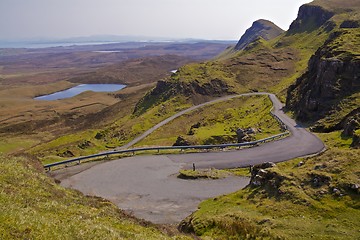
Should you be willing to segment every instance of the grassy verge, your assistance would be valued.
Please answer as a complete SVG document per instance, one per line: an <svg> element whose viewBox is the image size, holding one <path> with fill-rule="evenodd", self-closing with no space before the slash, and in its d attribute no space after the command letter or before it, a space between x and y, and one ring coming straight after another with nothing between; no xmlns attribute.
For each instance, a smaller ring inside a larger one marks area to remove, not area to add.
<svg viewBox="0 0 360 240"><path fill-rule="evenodd" d="M211 169L191 170L180 170L179 173L178 178L185 179L218 179L227 177L230 173L224 170L219 170L211 168Z"/></svg>
<svg viewBox="0 0 360 240"><path fill-rule="evenodd" d="M160 231L153 225L136 220L128 216L111 203L103 199L98 198L86 197L75 191L71 190L67 190L58 185L44 174L37 162L24 158L20 158L0 156L0 238L3 239L170 239L170 237ZM179 236L174 236L173 239L181 239L187 237Z"/></svg>
<svg viewBox="0 0 360 240"><path fill-rule="evenodd" d="M205 201L200 204L200 209L186 220L185 226L203 238L226 239L253 239L257 238L274 239L356 239L360 237L360 206L359 175L360 163L357 159L360 155L360 150L349 148L351 141L340 138L340 132L335 132L320 135L329 148L326 152L318 156L305 159L297 159L279 164L275 167L269 170L280 182L276 184L270 180L264 185L257 187L249 187L232 194Z"/></svg>
<svg viewBox="0 0 360 240"><path fill-rule="evenodd" d="M224 178L229 176L233 176L250 177L250 174L249 169L245 168L227 169L222 170L211 168L210 169L190 170L180 170L179 173L178 178L185 179L219 179Z"/></svg>

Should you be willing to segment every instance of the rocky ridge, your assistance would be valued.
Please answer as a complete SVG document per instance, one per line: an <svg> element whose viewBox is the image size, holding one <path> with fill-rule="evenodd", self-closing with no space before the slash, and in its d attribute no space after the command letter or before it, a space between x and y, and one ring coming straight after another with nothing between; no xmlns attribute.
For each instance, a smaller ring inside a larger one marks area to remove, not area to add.
<svg viewBox="0 0 360 240"><path fill-rule="evenodd" d="M314 5L305 4L300 7L297 18L294 20L290 26L289 30L287 33L288 35L291 34L302 32L310 32L319 28L327 22L334 14L332 11L327 10L320 6ZM333 26L331 23L329 26ZM331 28L327 30L332 30Z"/></svg>
<svg viewBox="0 0 360 240"><path fill-rule="evenodd" d="M249 29L247 29L245 33L241 38L235 47L235 50L241 50L245 49L248 45L260 38L262 38L265 40L270 40L277 37L283 33L284 31L273 23L267 20L260 19L260 20L255 21Z"/></svg>
<svg viewBox="0 0 360 240"><path fill-rule="evenodd" d="M316 122L313 130L326 132L343 129L344 136L353 136L355 132L360 126L358 123L360 119L359 94L360 90L360 56L358 50L360 49L358 44L347 48L345 44L351 44L348 39L352 39L355 42L360 41L359 28L354 28L355 24L347 24L342 24L343 27L333 33L325 43L311 58L308 65L308 69L288 90L286 105L288 109L294 111L297 119L301 121L310 122ZM348 26L352 29L347 28Z"/></svg>

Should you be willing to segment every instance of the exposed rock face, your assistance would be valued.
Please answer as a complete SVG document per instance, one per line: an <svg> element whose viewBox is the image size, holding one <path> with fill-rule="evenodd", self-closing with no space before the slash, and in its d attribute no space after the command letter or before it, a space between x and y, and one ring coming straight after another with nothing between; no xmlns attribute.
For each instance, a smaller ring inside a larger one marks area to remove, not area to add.
<svg viewBox="0 0 360 240"><path fill-rule="evenodd" d="M331 181L331 177L326 175L317 174L315 173L311 173L310 176L311 181L309 182L313 185L311 186L318 188L324 185L329 185L330 181Z"/></svg>
<svg viewBox="0 0 360 240"><path fill-rule="evenodd" d="M248 128L244 129L238 128L237 130L236 128L237 141L239 143L248 142L252 140L252 137L250 135L256 134L256 130L252 128Z"/></svg>
<svg viewBox="0 0 360 240"><path fill-rule="evenodd" d="M68 156L68 158L76 156L69 150L67 150L59 154L58 155L58 156L67 158Z"/></svg>
<svg viewBox="0 0 360 240"><path fill-rule="evenodd" d="M187 146L191 145L191 143L187 141L184 137L180 136L179 135L176 141L173 145L174 146Z"/></svg>
<svg viewBox="0 0 360 240"><path fill-rule="evenodd" d="M343 34L340 32L335 32L329 39L311 58L308 65L308 71L298 79L295 84L289 87L286 104L287 108L294 111L298 120L305 121L315 121L321 118L334 109L343 98L352 94L360 90L360 59L349 55L340 55L342 52L333 51L330 43L337 40Z"/></svg>
<svg viewBox="0 0 360 240"><path fill-rule="evenodd" d="M340 28L360 28L360 23L359 21L351 20L347 20L343 22L340 26Z"/></svg>
<svg viewBox="0 0 360 240"><path fill-rule="evenodd" d="M208 96L221 94L228 93L229 88L225 81L218 79L212 79L211 81L203 84L196 80L189 83L181 82L170 81L166 81L162 80L158 81L157 85L150 93L150 95L160 95L165 93L168 95L182 94L188 96L195 94L210 95Z"/></svg>
<svg viewBox="0 0 360 240"><path fill-rule="evenodd" d="M356 130L360 128L360 122L359 124L360 115L356 115L358 116L348 118L344 126L343 135L348 136L354 136Z"/></svg>
<svg viewBox="0 0 360 240"><path fill-rule="evenodd" d="M172 97L180 94L187 97L192 96L198 95L209 96L220 96L233 93L230 88L226 82L220 79L215 78L208 82L202 83L196 80L189 82L176 81L166 80L162 80L158 81L156 87L149 92L139 101L135 107L134 113L140 114L149 108L157 103L164 101Z"/></svg>
<svg viewBox="0 0 360 240"><path fill-rule="evenodd" d="M243 35L235 47L235 50L241 50L245 48L251 43L258 39L260 37L266 40L269 40L274 38L278 36L284 32L284 31L273 23L269 21L265 20L256 20L250 28L246 30L245 34Z"/></svg>
<svg viewBox="0 0 360 240"><path fill-rule="evenodd" d="M360 133L356 132L355 132L353 136L353 140L351 146L353 148L360 148Z"/></svg>
<svg viewBox="0 0 360 240"><path fill-rule="evenodd" d="M310 32L316 29L317 29L328 21L334 14L333 12L326 10L320 6L312 5L305 4L300 7L297 18L292 23L287 34L292 34L302 32Z"/></svg>

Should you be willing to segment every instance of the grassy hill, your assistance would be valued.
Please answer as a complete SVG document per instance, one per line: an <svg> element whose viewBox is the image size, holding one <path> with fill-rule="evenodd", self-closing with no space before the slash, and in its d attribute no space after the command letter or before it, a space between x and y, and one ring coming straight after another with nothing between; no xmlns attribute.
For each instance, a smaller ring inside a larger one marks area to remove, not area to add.
<svg viewBox="0 0 360 240"><path fill-rule="evenodd" d="M45 141L46 137L36 141L37 146L27 152L46 162L93 153L122 145L162 120L183 109L219 96L252 91L267 91L276 93L283 101L287 100L287 106L298 119L306 122L308 126L323 133L318 133L328 147L325 152L317 156L293 160L264 170L267 181L257 184L252 184L236 193L207 200L201 204L199 209L180 225L181 229L209 239L254 239L258 238L273 239L356 239L360 237L359 187L360 183L359 148L360 144L359 93L359 30L360 2L356 0L317 0L301 7L297 18L292 24L289 30L274 38L255 38L242 49L229 48L212 61L184 65L174 74L160 81L149 91L151 84L139 89L135 87L116 94L124 101L113 103L88 117L79 116L69 119L79 127L75 133L65 134L58 138ZM145 225L127 216L103 199L87 198L76 192L63 189L45 176L38 162L23 158L12 158L1 156L1 187L0 236L4 238L69 238L73 236L80 238L127 238L134 239L169 238L151 225ZM240 102L230 102L198 113L203 117L191 116L176 120L167 133L156 132L140 144L147 145L151 143L168 144L173 142L177 136L187 134L190 140L200 143L216 139L207 126L219 126L217 133L229 140L231 125L269 124L268 129L270 133L278 131L266 114L269 106L265 99L250 98ZM112 75L106 71L116 71L104 69L95 73L106 78ZM257 110L261 111L265 123L253 115ZM249 115L240 121L234 119L245 112ZM29 145L26 139L18 138L18 144ZM7 148L12 149L12 144L6 143ZM141 69L143 64L139 63L135 65ZM190 131L199 121L199 127L194 128ZM84 231L78 231L77 224ZM65 228L59 227L60 222ZM125 64L125 68L132 68Z"/></svg>
<svg viewBox="0 0 360 240"><path fill-rule="evenodd" d="M360 238L359 223L360 182L359 147L359 72L360 26L358 21L360 1L334 1L315 1L300 8L298 17L291 26L289 31L277 39L266 43L271 50L287 48L296 50L298 58L297 72L284 78L270 88L282 96L287 94L283 91L292 82L287 95L287 107L294 111L294 115L300 120L304 121L315 130L325 132L318 134L326 144L327 150L317 156L293 160L262 171L265 180L259 184L255 179L255 172L249 185L244 189L229 195L207 200L200 205L200 209L187 218L180 226L184 231L193 232L204 238L227 239L354 239ZM232 61L248 53L245 51L229 57L226 61ZM256 52L260 49L255 45Z"/></svg>

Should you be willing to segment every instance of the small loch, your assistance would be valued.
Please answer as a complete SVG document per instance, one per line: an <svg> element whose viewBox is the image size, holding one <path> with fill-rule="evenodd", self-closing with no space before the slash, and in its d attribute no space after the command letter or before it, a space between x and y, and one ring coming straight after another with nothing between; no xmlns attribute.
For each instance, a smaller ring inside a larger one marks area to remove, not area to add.
<svg viewBox="0 0 360 240"><path fill-rule="evenodd" d="M44 100L49 101L70 98L79 94L86 91L101 92L114 92L122 89L127 85L117 84L80 84L80 85L61 91L50 94L37 97L33 98L36 100Z"/></svg>

